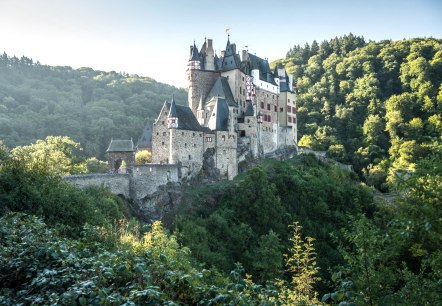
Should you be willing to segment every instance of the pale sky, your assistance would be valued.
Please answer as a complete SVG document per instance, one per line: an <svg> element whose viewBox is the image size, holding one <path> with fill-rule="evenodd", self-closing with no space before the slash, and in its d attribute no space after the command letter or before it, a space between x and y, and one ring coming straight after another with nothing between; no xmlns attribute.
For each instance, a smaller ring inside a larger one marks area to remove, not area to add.
<svg viewBox="0 0 442 306"><path fill-rule="evenodd" d="M70 66L74 68L89 67L98 70L123 72L151 77L158 81L181 87L186 87L186 66L189 54L189 46L196 40L197 48L201 47L205 37L214 39L214 46L217 53L225 48L227 37L225 29L230 27L230 41L237 44L238 52L248 46L249 51L270 61L284 57L290 47L315 40L319 42L350 33L364 36L366 40L400 39L415 37L429 37L442 38L442 0L349 0L345 1L335 0L279 0L259 1L239 0L235 1L163 0L0 0L0 52L19 57L23 55L47 65Z"/></svg>

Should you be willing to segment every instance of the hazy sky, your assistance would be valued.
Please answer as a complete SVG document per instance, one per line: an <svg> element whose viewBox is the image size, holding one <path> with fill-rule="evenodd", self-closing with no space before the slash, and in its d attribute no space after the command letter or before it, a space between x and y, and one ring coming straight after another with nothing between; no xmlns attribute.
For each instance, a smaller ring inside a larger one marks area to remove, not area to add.
<svg viewBox="0 0 442 306"><path fill-rule="evenodd" d="M296 44L310 43L315 39L319 42L350 33L364 36L367 40L398 39L414 37L430 37L442 38L442 0L351 0L345 1L333 0L288 0L256 1L242 0L233 1L133 0L0 0L0 52L18 56L24 55L44 64L70 66L74 68L89 67L99 70L123 72L145 76L180 87L186 87L186 66L189 53L189 46L195 40L199 48L206 37L214 39L214 46L218 53L225 48L227 37L225 29L230 28L231 41L237 44L238 52L248 46L249 51L269 60L273 60L284 57L289 48Z"/></svg>

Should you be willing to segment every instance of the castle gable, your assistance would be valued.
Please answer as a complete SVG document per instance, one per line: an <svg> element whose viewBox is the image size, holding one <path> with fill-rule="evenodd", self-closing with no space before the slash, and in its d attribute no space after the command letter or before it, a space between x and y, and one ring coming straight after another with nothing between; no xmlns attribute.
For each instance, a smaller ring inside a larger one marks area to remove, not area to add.
<svg viewBox="0 0 442 306"><path fill-rule="evenodd" d="M206 103L213 99L215 97L221 97L225 99L228 105L228 106L237 107L237 103L236 103L231 90L230 86L226 77L219 77L213 86L208 95L206 99Z"/></svg>
<svg viewBox="0 0 442 306"><path fill-rule="evenodd" d="M220 97L216 97L210 102L214 104L208 123L208 127L212 130L221 131L226 131L228 130L229 108L225 99Z"/></svg>

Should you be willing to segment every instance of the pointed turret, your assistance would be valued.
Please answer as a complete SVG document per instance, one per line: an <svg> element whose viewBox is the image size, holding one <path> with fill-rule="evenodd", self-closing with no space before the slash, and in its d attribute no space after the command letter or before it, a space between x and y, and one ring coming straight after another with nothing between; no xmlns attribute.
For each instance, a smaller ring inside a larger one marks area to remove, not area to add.
<svg viewBox="0 0 442 306"><path fill-rule="evenodd" d="M223 57L222 66L222 70L227 70L238 69L240 66L240 62L239 55L236 54L236 45L230 43L230 35L228 35L228 40L226 45L226 49Z"/></svg>
<svg viewBox="0 0 442 306"><path fill-rule="evenodd" d="M188 66L188 69L192 70L199 69L197 70L201 69L200 55L196 46L195 41L194 42L193 46L190 47L190 54Z"/></svg>
<svg viewBox="0 0 442 306"><path fill-rule="evenodd" d="M177 129L178 127L178 117L174 97L172 97L171 105L170 106L170 110L168 116L168 128L171 129Z"/></svg>
<svg viewBox="0 0 442 306"><path fill-rule="evenodd" d="M201 96L198 107L197 112L197 119L199 123L199 124L203 126L205 122L204 114L205 110L204 112L203 100L202 96Z"/></svg>

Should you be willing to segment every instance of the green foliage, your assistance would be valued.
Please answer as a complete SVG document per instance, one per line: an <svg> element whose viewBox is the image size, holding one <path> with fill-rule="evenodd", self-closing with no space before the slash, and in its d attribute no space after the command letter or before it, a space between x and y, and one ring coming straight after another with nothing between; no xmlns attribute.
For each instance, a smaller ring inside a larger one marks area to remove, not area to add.
<svg viewBox="0 0 442 306"><path fill-rule="evenodd" d="M13 158L29 169L35 168L33 169L39 168L53 175L64 175L84 173L86 172L86 168L82 160L77 157L76 153L81 150L80 144L75 142L68 137L64 136L49 136L44 140L37 140L37 142L28 146L15 147L11 152Z"/></svg>
<svg viewBox="0 0 442 306"><path fill-rule="evenodd" d="M100 228L86 227L79 239L70 239L60 236L58 232L47 227L40 218L19 214L11 214L0 219L0 304L5 305L30 304L85 305L225 305L277 305L276 299L278 292L276 288L259 286L244 277L241 265L232 271L229 278L221 276L214 270L207 270L193 262L187 249L179 246L174 237L166 234L159 223L154 223L149 231L142 237L135 231L115 231L104 233ZM106 236L112 236L116 239L110 248L106 242Z"/></svg>
<svg viewBox="0 0 442 306"><path fill-rule="evenodd" d="M351 34L320 43L317 52L311 52L311 48L307 43L304 47L296 46L288 51L286 59L278 61L286 64L287 71L295 75L297 90L299 145L307 146L315 150L328 151L330 156L353 165L355 170L364 178L372 178L366 182L385 190L389 187L386 183L394 183L394 172L414 168L416 162L430 153L427 147L440 147L442 142L439 117L442 104L442 89L441 69L442 41L434 38L373 42L366 43L363 38ZM379 168L381 162L386 174L373 176L361 175ZM343 146L339 153L336 146Z"/></svg>
<svg viewBox="0 0 442 306"><path fill-rule="evenodd" d="M440 151L435 151L429 157L418 162L415 173L403 178L399 186L402 194L393 205L382 206L378 216L375 221L362 217L349 222L349 229L344 231L345 242L341 248L346 264L340 270L334 274L333 279L337 284L336 291L324 296L323 301L344 301L348 303L375 305L434 305L440 303L442 296L440 288L440 281L442 277L442 253L440 249L442 233L442 216L441 212L442 194L442 156Z"/></svg>
<svg viewBox="0 0 442 306"><path fill-rule="evenodd" d="M138 139L147 121L153 122L161 108L162 104L174 94L176 101L184 103L188 97L185 90L157 82L151 78L123 73L96 71L90 68L53 67L44 65L25 57L19 58L3 54L0 58L0 137L9 148L26 145L51 135L66 135L83 146L85 156L103 157L111 138L126 139Z"/></svg>
<svg viewBox="0 0 442 306"><path fill-rule="evenodd" d="M147 164L152 162L152 156L151 152L150 152L146 150L141 150L143 151L138 151L135 156L135 160L137 164Z"/></svg>
<svg viewBox="0 0 442 306"><path fill-rule="evenodd" d="M283 250L289 248L289 240L290 234L287 229L292 220L298 220L308 236L315 237L315 247L318 253L318 266L321 267L320 276L324 280L328 278L328 267L337 265L343 261L336 249L336 244L330 237L331 233L339 237L339 228L345 226L348 214L356 214L362 212L371 213L372 196L369 190L353 181L349 173L331 166L326 166L313 156L299 156L287 161L266 160L262 166L254 168L239 176L233 182L219 186L207 186L194 189L186 195L175 220L175 226L180 242L189 247L195 257L209 266L215 266L224 271L230 271L236 262L241 262L247 272L259 283L263 283L267 280L286 276L282 268ZM323 283L316 283L318 290L323 291L327 286Z"/></svg>
<svg viewBox="0 0 442 306"><path fill-rule="evenodd" d="M92 157L87 159L86 159L85 163L87 171L87 173L104 173L108 172L109 168L109 167L108 163L97 159L98 158Z"/></svg>
<svg viewBox="0 0 442 306"><path fill-rule="evenodd" d="M108 191L98 188L89 188L85 192L65 182L59 177L47 172L39 167L29 167L18 160L9 157L0 164L0 216L12 211L17 212L24 212L41 216L47 222L53 225L57 224L65 233L76 235L85 223L96 225L108 226L122 217L119 200Z"/></svg>
<svg viewBox="0 0 442 306"><path fill-rule="evenodd" d="M290 250L290 255L286 255L286 263L288 271L292 274L291 276L290 285L284 284L284 282L280 283L281 288L280 299L285 305L306 305L319 304L317 297L317 292L315 292L314 287L315 283L321 279L316 276L318 273L318 268L316 262L316 253L313 245L314 239L310 237L306 237L304 241L301 235L301 227L297 221L290 226L293 230L293 235L289 239L292 243Z"/></svg>

